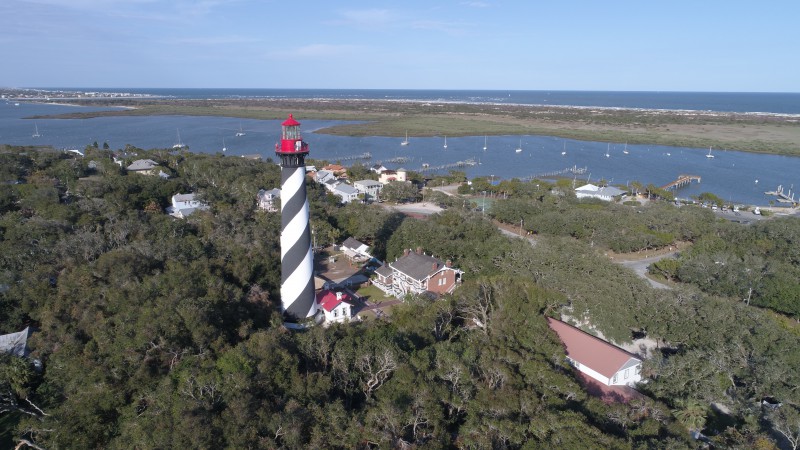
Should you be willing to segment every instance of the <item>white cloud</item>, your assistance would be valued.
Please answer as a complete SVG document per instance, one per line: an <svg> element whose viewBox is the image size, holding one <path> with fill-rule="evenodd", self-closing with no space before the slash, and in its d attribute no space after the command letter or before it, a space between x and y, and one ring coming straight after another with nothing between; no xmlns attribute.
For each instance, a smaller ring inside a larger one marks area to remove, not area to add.
<svg viewBox="0 0 800 450"><path fill-rule="evenodd" d="M489 3L481 1L464 1L460 3L465 6L481 8L485 8L491 6Z"/></svg>
<svg viewBox="0 0 800 450"><path fill-rule="evenodd" d="M283 59L310 58L320 59L325 58L339 58L358 54L362 54L364 50L364 46L342 44L338 45L334 44L311 44L293 49L284 50L277 52L273 52L268 55L271 58Z"/></svg>
<svg viewBox="0 0 800 450"><path fill-rule="evenodd" d="M424 21L416 21L411 24L411 27L415 29L437 31L453 35L461 35L465 33L465 30L469 28L469 24L443 21L426 20Z"/></svg>
<svg viewBox="0 0 800 450"><path fill-rule="evenodd" d="M398 17L396 13L390 10L384 9L368 9L364 10L351 10L340 13L341 19L333 22L335 23L364 28L377 28L391 25L397 21Z"/></svg>
<svg viewBox="0 0 800 450"><path fill-rule="evenodd" d="M174 41L174 43L196 45L226 45L231 44L254 43L261 42L261 39L252 38L241 36L208 36L206 37L193 37L179 38Z"/></svg>

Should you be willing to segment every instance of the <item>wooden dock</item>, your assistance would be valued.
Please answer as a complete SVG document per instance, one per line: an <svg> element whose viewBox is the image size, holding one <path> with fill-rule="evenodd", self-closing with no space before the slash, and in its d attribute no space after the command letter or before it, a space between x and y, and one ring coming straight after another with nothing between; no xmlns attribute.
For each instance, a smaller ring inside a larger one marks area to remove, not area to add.
<svg viewBox="0 0 800 450"><path fill-rule="evenodd" d="M362 159L366 160L367 159L371 159L372 157L371 153L366 152L360 154L341 156L342 157L333 156L328 158L328 159L341 162L346 161L357 160Z"/></svg>
<svg viewBox="0 0 800 450"><path fill-rule="evenodd" d="M660 188L666 190L673 189L677 189L691 183L693 181L701 182L701 177L694 175L680 174L676 180L669 183Z"/></svg>

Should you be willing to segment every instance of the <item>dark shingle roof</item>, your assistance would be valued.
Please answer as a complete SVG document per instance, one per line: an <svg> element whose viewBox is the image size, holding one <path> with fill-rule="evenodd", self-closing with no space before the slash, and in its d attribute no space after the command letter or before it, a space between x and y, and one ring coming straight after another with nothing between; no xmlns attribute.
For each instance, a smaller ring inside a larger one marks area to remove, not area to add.
<svg viewBox="0 0 800 450"><path fill-rule="evenodd" d="M352 249L359 249L360 247L366 245L351 237L349 237L343 242L342 246L345 247Z"/></svg>
<svg viewBox="0 0 800 450"><path fill-rule="evenodd" d="M434 272L439 270L444 264L444 262L431 256L410 252L409 254L402 257L390 264L392 268L399 271L416 280L421 281Z"/></svg>
<svg viewBox="0 0 800 450"><path fill-rule="evenodd" d="M392 271L390 267L386 265L384 265L379 268L375 270L375 273L384 277L388 277L392 275Z"/></svg>

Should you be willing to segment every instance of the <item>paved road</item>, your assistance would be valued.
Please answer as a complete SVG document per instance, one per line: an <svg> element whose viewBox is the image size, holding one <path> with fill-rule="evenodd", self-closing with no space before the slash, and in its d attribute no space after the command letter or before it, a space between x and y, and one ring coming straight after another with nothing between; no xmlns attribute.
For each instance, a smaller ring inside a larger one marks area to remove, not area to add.
<svg viewBox="0 0 800 450"><path fill-rule="evenodd" d="M670 289L669 286L651 279L646 276L648 266L653 263L667 257L674 257L677 251L642 259L627 261L615 261L618 263L633 270L637 275L646 280L655 288L662 289ZM395 205L389 205L384 202L383 207L391 208L405 213L429 215L443 210L436 205L429 203L418 203ZM518 232L511 231L498 226L498 228L504 235L517 238L521 237ZM525 237L532 245L536 245L536 239L532 236ZM451 196L452 194L437 187L437 190L444 192ZM452 191L452 186L445 186L445 189Z"/></svg>
<svg viewBox="0 0 800 450"><path fill-rule="evenodd" d="M498 226L498 230L503 234L510 237L521 238L520 234L517 232L511 231ZM534 237L532 236L526 236L526 238L530 243L533 247L534 246L536 245L536 241Z"/></svg>
<svg viewBox="0 0 800 450"><path fill-rule="evenodd" d="M660 289L671 289L668 285L658 282L646 276L648 266L653 263L668 257L674 257L677 253L677 251L638 260L622 261L616 261L620 264L633 270L636 274L650 283L652 287Z"/></svg>

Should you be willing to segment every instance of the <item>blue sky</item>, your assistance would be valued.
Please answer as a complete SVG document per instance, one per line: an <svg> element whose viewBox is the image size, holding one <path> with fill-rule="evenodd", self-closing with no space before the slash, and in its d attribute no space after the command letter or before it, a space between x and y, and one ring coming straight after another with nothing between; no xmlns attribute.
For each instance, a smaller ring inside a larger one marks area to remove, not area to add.
<svg viewBox="0 0 800 450"><path fill-rule="evenodd" d="M389 1L113 0L1 0L0 5L0 87L110 87L329 88L607 90L800 92L800 4L797 0L753 1L581 1L559 0Z"/></svg>

